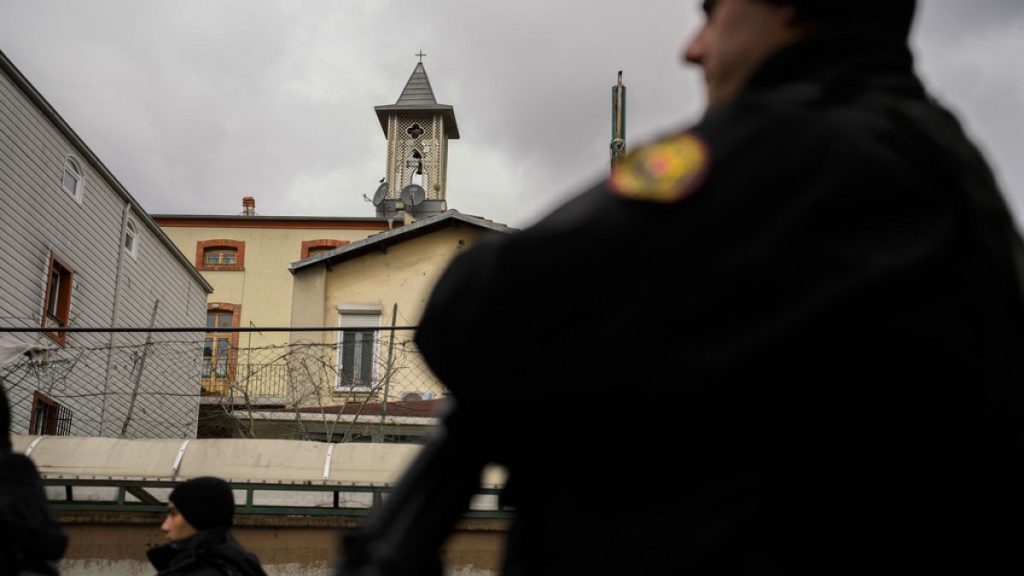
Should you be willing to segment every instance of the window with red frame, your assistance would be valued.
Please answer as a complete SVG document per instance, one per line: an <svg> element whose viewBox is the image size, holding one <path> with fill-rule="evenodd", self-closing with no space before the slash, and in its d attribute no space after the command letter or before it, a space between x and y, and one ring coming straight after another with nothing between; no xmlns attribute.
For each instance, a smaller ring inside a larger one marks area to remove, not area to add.
<svg viewBox="0 0 1024 576"><path fill-rule="evenodd" d="M225 304L212 305L208 310L206 327L207 331L204 341L202 375L202 393L209 394L222 395L226 393L230 381L233 376L237 344L237 333L230 332L231 328L237 326L237 315L240 311L237 307Z"/></svg>
<svg viewBox="0 0 1024 576"><path fill-rule="evenodd" d="M37 391L33 395L33 403L29 426L29 433L33 435L53 435L66 436L70 435L73 414L71 409Z"/></svg>
<svg viewBox="0 0 1024 576"><path fill-rule="evenodd" d="M301 247L300 259L305 259L319 253L328 251L349 244L349 241L330 239L316 239L318 240L303 241Z"/></svg>
<svg viewBox="0 0 1024 576"><path fill-rule="evenodd" d="M48 272L42 319L42 327L65 327L69 325L74 275L70 267L66 265L51 255L50 263ZM63 344L67 333L59 332L46 332L47 336L59 343Z"/></svg>
<svg viewBox="0 0 1024 576"><path fill-rule="evenodd" d="M219 239L215 240L202 241L197 244L196 267L202 271L244 271L245 243L241 241Z"/></svg>
<svg viewBox="0 0 1024 576"><path fill-rule="evenodd" d="M203 378L228 378L228 359L230 348L230 333L221 333L224 328L230 328L232 324L233 312L220 310L209 310L207 316L207 325L208 331L204 345L204 355Z"/></svg>

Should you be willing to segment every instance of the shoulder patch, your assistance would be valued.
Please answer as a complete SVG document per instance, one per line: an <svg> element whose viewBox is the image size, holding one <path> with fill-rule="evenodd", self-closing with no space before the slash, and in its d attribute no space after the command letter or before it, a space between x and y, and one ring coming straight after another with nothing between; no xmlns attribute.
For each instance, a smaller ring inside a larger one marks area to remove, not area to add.
<svg viewBox="0 0 1024 576"><path fill-rule="evenodd" d="M626 156L613 170L609 182L611 190L618 196L630 200L660 203L676 203L696 191L702 182L710 161L710 156L704 142L692 133L688 132L640 149Z"/></svg>

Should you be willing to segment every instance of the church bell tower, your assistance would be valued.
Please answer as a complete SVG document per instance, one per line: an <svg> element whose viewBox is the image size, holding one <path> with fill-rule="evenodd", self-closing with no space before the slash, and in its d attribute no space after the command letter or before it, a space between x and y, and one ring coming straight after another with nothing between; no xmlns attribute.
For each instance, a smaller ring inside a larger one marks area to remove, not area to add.
<svg viewBox="0 0 1024 576"><path fill-rule="evenodd" d="M421 51L419 60L397 101L390 105L375 106L375 110L387 140L387 168L385 180L378 189L373 199L377 215L391 218L402 217L405 212L415 217L423 217L447 211L446 193L448 140L460 138L453 107L449 105L438 104L423 64Z"/></svg>

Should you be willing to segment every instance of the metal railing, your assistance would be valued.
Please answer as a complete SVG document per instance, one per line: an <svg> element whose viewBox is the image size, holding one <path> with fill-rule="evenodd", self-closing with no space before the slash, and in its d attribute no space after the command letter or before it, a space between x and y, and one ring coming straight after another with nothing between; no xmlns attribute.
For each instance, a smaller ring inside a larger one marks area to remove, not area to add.
<svg viewBox="0 0 1024 576"><path fill-rule="evenodd" d="M382 485L340 485L300 483L246 483L232 482L232 489L244 492L244 504L236 505L236 514L248 515L313 516L335 516L366 517L379 507L393 487ZM71 478L44 478L42 483L53 491L48 491L51 506L58 512L166 512L166 496L178 481ZM502 488L481 486L464 517L470 519L505 519L513 517L514 511L498 504Z"/></svg>
<svg viewBox="0 0 1024 576"><path fill-rule="evenodd" d="M287 395L291 382L288 363L229 363L221 375L204 369L201 380L202 392L204 396L224 396L233 393L232 388L244 387L244 391L235 391L256 398L283 398Z"/></svg>

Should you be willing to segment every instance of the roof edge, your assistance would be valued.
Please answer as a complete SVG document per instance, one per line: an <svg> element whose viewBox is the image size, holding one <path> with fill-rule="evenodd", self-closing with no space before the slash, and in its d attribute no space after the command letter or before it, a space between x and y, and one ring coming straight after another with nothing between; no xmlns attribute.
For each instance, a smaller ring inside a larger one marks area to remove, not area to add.
<svg viewBox="0 0 1024 576"><path fill-rule="evenodd" d="M254 216L238 215L194 214L151 214L152 219L185 220L227 220L250 221L303 221L326 222L364 222L386 223L388 218L380 216L369 216L365 217L349 216L336 217L324 216L284 216L258 215Z"/></svg>
<svg viewBox="0 0 1024 576"><path fill-rule="evenodd" d="M36 107L72 145L91 166L125 202L130 205L135 216L143 221L149 229L165 247L169 248L172 254L192 277L199 282L207 294L213 293L213 288L192 263L167 236L146 210L134 198L92 150L87 146L83 140L21 72L1 49L0 52L0 68Z"/></svg>
<svg viewBox="0 0 1024 576"><path fill-rule="evenodd" d="M448 221L452 220L461 222L500 233L510 234L519 231L514 228L475 216L467 215L452 209L443 213L377 234L335 249L317 254L307 259L294 262L289 265L289 272L295 273L318 264L339 262L360 256L367 251L376 248L378 245L396 243L413 238L430 230Z"/></svg>

